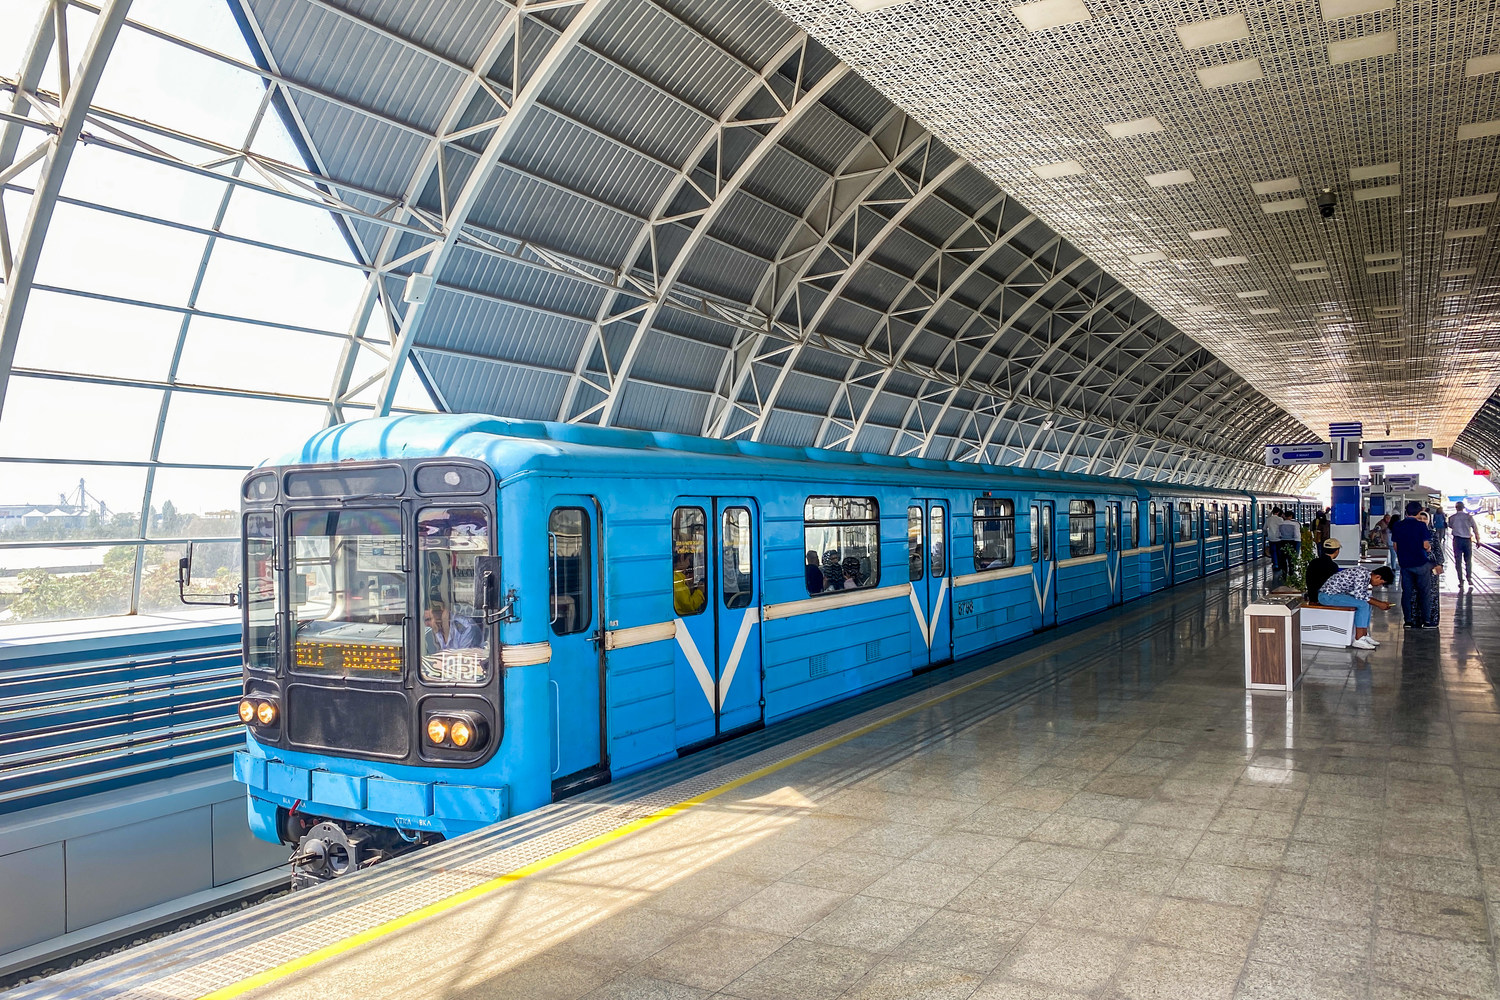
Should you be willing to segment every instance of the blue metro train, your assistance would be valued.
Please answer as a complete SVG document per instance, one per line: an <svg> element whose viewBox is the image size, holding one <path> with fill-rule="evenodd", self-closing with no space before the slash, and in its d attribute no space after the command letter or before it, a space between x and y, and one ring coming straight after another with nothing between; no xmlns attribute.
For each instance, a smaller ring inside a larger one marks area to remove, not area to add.
<svg viewBox="0 0 1500 1000"><path fill-rule="evenodd" d="M1285 498L1011 468L464 415L433 415L359 421L320 432L293 455L249 473L243 484L245 750L236 754L236 775L247 787L251 827L261 838L292 844L303 880L322 879L425 840L465 832L699 748L1181 582L1220 572L1260 556L1264 502L1295 503Z"/></svg>

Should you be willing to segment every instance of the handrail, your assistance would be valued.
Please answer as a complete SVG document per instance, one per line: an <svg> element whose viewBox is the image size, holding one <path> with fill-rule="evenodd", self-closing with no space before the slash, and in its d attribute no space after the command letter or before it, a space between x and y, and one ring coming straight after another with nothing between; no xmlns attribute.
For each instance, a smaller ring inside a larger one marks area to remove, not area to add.
<svg viewBox="0 0 1500 1000"><path fill-rule="evenodd" d="M232 752L243 741L243 728L234 709L240 692L241 659L239 646L216 640L210 645L183 649L0 670L0 813L61 801L170 775L227 763Z"/></svg>

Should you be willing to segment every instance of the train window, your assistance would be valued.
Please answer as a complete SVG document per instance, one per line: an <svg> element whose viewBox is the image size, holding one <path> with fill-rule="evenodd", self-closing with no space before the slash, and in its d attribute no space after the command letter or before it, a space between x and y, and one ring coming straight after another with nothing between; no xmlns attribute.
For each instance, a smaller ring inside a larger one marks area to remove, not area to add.
<svg viewBox="0 0 1500 1000"><path fill-rule="evenodd" d="M1193 513L1191 504L1183 502L1178 505L1179 522L1178 527L1178 540L1190 540L1194 537L1193 524Z"/></svg>
<svg viewBox="0 0 1500 1000"><path fill-rule="evenodd" d="M1127 541L1123 548L1134 548L1140 545L1141 506L1139 501L1133 501L1131 509L1131 519L1125 535Z"/></svg>
<svg viewBox="0 0 1500 1000"><path fill-rule="evenodd" d="M242 492L244 499L250 501L269 501L275 498L277 486L275 473L266 472L248 477L243 483Z"/></svg>
<svg viewBox="0 0 1500 1000"><path fill-rule="evenodd" d="M707 602L707 532L705 511L697 507L678 507L672 515L672 587L674 612L679 616L692 616L703 612Z"/></svg>
<svg viewBox="0 0 1500 1000"><path fill-rule="evenodd" d="M1157 545L1159 536L1158 525L1159 512L1157 502L1151 501L1149 507L1148 545Z"/></svg>
<svg viewBox="0 0 1500 1000"><path fill-rule="evenodd" d="M292 498L370 496L398 496L403 493L405 485L404 471L399 467L381 466L370 468L352 468L297 470L285 474L286 494Z"/></svg>
<svg viewBox="0 0 1500 1000"><path fill-rule="evenodd" d="M582 508L555 508L550 514L548 526L549 577L551 608L550 626L554 634L561 636L585 631L592 624L591 585L592 570L589 517Z"/></svg>
<svg viewBox="0 0 1500 1000"><path fill-rule="evenodd" d="M1095 504L1091 501L1074 500L1069 502L1068 524L1070 547L1070 556L1075 557L1094 555L1096 546L1095 531Z"/></svg>
<svg viewBox="0 0 1500 1000"><path fill-rule="evenodd" d="M975 570L981 570L1011 567L1015 562L1015 527L1014 504L1010 499L976 499L974 504L973 525Z"/></svg>
<svg viewBox="0 0 1500 1000"><path fill-rule="evenodd" d="M393 508L294 511L289 517L291 556L292 667L297 671L396 680L403 674L407 596L407 577L400 510Z"/></svg>
<svg viewBox="0 0 1500 1000"><path fill-rule="evenodd" d="M754 574L752 547L752 525L750 511L744 507L731 507L724 510L722 530L722 550L723 602L726 609L739 609L749 607L753 600Z"/></svg>
<svg viewBox="0 0 1500 1000"><path fill-rule="evenodd" d="M489 514L478 507L447 507L422 510L416 521L418 571L422 612L421 679L428 684L475 684L488 682L490 657L489 629L484 625L484 615L474 607L476 560L491 553Z"/></svg>
<svg viewBox="0 0 1500 1000"><path fill-rule="evenodd" d="M923 508L919 506L908 506L907 535L909 574L909 581L915 582L923 578L924 567L923 520Z"/></svg>
<svg viewBox="0 0 1500 1000"><path fill-rule="evenodd" d="M821 554L820 563L822 590L812 590L813 576L808 572L808 593L824 593L877 587L879 580L879 510L875 498L814 496L807 499L804 510L804 550Z"/></svg>
<svg viewBox="0 0 1500 1000"><path fill-rule="evenodd" d="M1040 547L1040 539L1042 532L1040 522L1040 506L1033 504L1030 528L1030 541L1031 545L1030 558L1032 566L1041 562Z"/></svg>
<svg viewBox="0 0 1500 1000"><path fill-rule="evenodd" d="M944 509L935 505L930 511L931 547L931 576L936 577L941 577L945 574Z"/></svg>
<svg viewBox="0 0 1500 1000"><path fill-rule="evenodd" d="M246 647L246 665L250 670L276 670L276 636L277 614L274 535L274 515L268 512L247 514L244 520L244 604Z"/></svg>
<svg viewBox="0 0 1500 1000"><path fill-rule="evenodd" d="M1210 505L1207 521L1205 525L1205 535L1211 537L1217 536L1219 532L1220 515L1219 506L1216 502Z"/></svg>
<svg viewBox="0 0 1500 1000"><path fill-rule="evenodd" d="M428 464L417 467L414 477L416 491L423 494L442 494L461 493L476 494L485 492L490 479L483 470L474 467L449 464Z"/></svg>

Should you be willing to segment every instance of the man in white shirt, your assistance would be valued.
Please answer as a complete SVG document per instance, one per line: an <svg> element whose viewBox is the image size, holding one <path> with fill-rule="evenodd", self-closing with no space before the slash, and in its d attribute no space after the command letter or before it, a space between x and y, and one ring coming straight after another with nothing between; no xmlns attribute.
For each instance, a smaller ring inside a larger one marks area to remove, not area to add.
<svg viewBox="0 0 1500 1000"><path fill-rule="evenodd" d="M1455 513L1447 519L1447 525L1453 536L1454 563L1460 586L1466 583L1472 586L1472 547L1477 534L1477 525L1473 516L1466 511L1462 501L1455 503Z"/></svg>
<svg viewBox="0 0 1500 1000"><path fill-rule="evenodd" d="M1274 507L1267 512L1263 526L1265 545L1271 557L1273 569L1279 568L1280 532L1280 525L1282 520Z"/></svg>

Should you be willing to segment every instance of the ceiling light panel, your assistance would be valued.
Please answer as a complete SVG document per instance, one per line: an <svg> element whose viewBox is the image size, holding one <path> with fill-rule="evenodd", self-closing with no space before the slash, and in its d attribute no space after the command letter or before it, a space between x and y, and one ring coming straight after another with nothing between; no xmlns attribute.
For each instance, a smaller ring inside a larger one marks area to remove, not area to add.
<svg viewBox="0 0 1500 1000"><path fill-rule="evenodd" d="M1139 254L1130 255L1129 258L1134 263L1141 264L1162 261L1166 259L1166 254L1158 251Z"/></svg>
<svg viewBox="0 0 1500 1000"><path fill-rule="evenodd" d="M1362 202L1381 199L1399 197L1401 193L1401 184L1391 184L1357 189L1353 193L1353 201Z"/></svg>
<svg viewBox="0 0 1500 1000"><path fill-rule="evenodd" d="M1208 20L1181 24L1176 29L1179 40L1185 49L1194 50L1249 37L1250 31L1244 15L1239 12Z"/></svg>
<svg viewBox="0 0 1500 1000"><path fill-rule="evenodd" d="M1204 241L1229 237L1232 233L1226 228L1221 227L1212 229L1193 231L1189 232L1189 237L1195 241Z"/></svg>
<svg viewBox="0 0 1500 1000"><path fill-rule="evenodd" d="M1477 122L1461 125L1457 132L1458 140L1465 141L1486 138L1491 136L1500 135L1500 119Z"/></svg>
<svg viewBox="0 0 1500 1000"><path fill-rule="evenodd" d="M1399 253L1389 252L1380 252L1376 253L1368 253L1363 256L1364 263L1396 262L1400 260L1401 256Z"/></svg>
<svg viewBox="0 0 1500 1000"><path fill-rule="evenodd" d="M1262 289L1260 290L1242 291L1236 293L1237 297L1244 299L1249 299L1269 296L1269 291Z"/></svg>
<svg viewBox="0 0 1500 1000"><path fill-rule="evenodd" d="M1328 60L1330 64L1339 64L1394 54L1397 49L1397 34L1393 31L1380 33L1332 42L1328 46Z"/></svg>
<svg viewBox="0 0 1500 1000"><path fill-rule="evenodd" d="M1383 265L1367 267L1366 274L1374 275L1399 272L1401 268L1399 264L1391 264L1389 265Z"/></svg>
<svg viewBox="0 0 1500 1000"><path fill-rule="evenodd" d="M1249 258L1242 256L1230 256L1232 257L1213 258L1210 262L1212 266L1219 267L1225 267L1250 263Z"/></svg>
<svg viewBox="0 0 1500 1000"><path fill-rule="evenodd" d="M1261 211L1268 215L1297 211L1305 209L1307 204L1304 198L1297 198L1270 202L1264 202L1260 204Z"/></svg>
<svg viewBox="0 0 1500 1000"><path fill-rule="evenodd" d="M1076 160L1072 159L1031 166L1032 171L1039 177L1046 179L1053 179L1084 174L1087 170Z"/></svg>
<svg viewBox="0 0 1500 1000"><path fill-rule="evenodd" d="M1194 183L1196 178L1192 171L1179 169L1145 176L1146 183L1154 188L1161 188Z"/></svg>
<svg viewBox="0 0 1500 1000"><path fill-rule="evenodd" d="M1262 80L1264 75L1259 59L1249 58L1221 65L1201 68L1195 72L1202 87L1209 90Z"/></svg>
<svg viewBox="0 0 1500 1000"><path fill-rule="evenodd" d="M1256 195L1265 195L1290 192L1300 190L1301 186L1300 178L1295 177L1286 177L1277 179L1252 183L1251 188Z"/></svg>
<svg viewBox="0 0 1500 1000"><path fill-rule="evenodd" d="M1482 237L1487 233L1487 227L1481 226L1462 229L1447 230L1445 234L1445 238L1451 240L1457 240Z"/></svg>
<svg viewBox="0 0 1500 1000"><path fill-rule="evenodd" d="M1025 28L1033 33L1067 25L1081 23L1092 19L1092 14L1083 0L1036 0L1034 2L1011 6L1010 11Z"/></svg>
<svg viewBox="0 0 1500 1000"><path fill-rule="evenodd" d="M1323 18L1327 23L1369 12L1394 9L1396 5L1396 0L1320 0L1320 9Z"/></svg>
<svg viewBox="0 0 1500 1000"><path fill-rule="evenodd" d="M890 8L911 2L913 0L849 0L850 4L857 10L864 13L869 13Z"/></svg>
<svg viewBox="0 0 1500 1000"><path fill-rule="evenodd" d="M1472 78L1490 74L1500 70L1500 52L1468 59L1465 66L1465 76Z"/></svg>
<svg viewBox="0 0 1500 1000"><path fill-rule="evenodd" d="M1107 134L1116 139L1124 139L1163 131L1163 126L1155 116L1144 118L1106 123L1102 127Z"/></svg>
<svg viewBox="0 0 1500 1000"><path fill-rule="evenodd" d="M1450 198L1447 203L1450 208L1454 208L1492 204L1497 200L1497 193L1490 192L1481 194L1461 196Z"/></svg>
<svg viewBox="0 0 1500 1000"><path fill-rule="evenodd" d="M1356 182L1388 176L1398 176L1400 172L1400 161L1391 162L1351 168L1349 172L1350 180Z"/></svg>
<svg viewBox="0 0 1500 1000"><path fill-rule="evenodd" d="M1315 261L1296 262L1289 264L1291 271L1314 270L1320 270L1326 268L1326 260L1319 259Z"/></svg>

